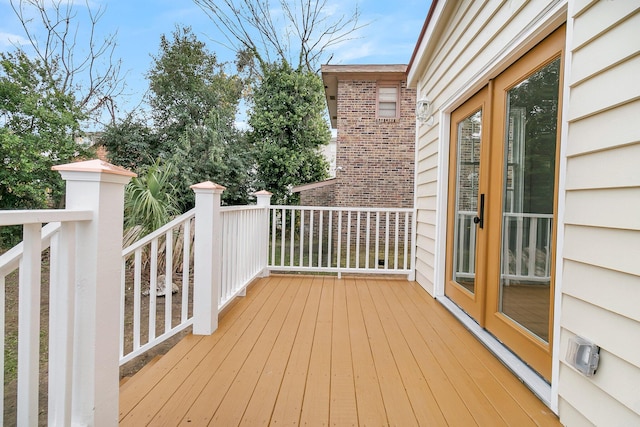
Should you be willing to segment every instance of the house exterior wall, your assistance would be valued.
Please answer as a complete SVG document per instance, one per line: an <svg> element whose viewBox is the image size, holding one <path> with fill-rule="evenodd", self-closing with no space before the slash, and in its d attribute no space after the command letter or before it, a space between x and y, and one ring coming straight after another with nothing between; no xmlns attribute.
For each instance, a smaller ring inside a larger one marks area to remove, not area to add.
<svg viewBox="0 0 640 427"><path fill-rule="evenodd" d="M331 180L332 183L325 185L315 187L308 189L300 190L300 200L299 204L302 206L335 206L335 180Z"/></svg>
<svg viewBox="0 0 640 427"><path fill-rule="evenodd" d="M414 171L415 111L415 89L407 89L406 82L402 82L400 93L400 114L398 119L376 119L376 102L377 84L376 80L339 80L338 85L337 108L337 145L336 162L338 169L336 176L338 181L335 188L335 206L354 207L413 207Z"/></svg>
<svg viewBox="0 0 640 427"><path fill-rule="evenodd" d="M561 421L567 425L640 425L640 301L640 129L637 122L640 117L640 55L640 4L636 1L599 2L572 2L569 11L573 37L567 42L571 57L568 91L566 157L566 185L562 290L562 314L560 324L559 408ZM568 340L575 335L583 336L599 345L601 362L598 372L590 379L579 374L564 361Z"/></svg>
<svg viewBox="0 0 640 427"><path fill-rule="evenodd" d="M439 1L437 7L441 16L439 26L433 30L436 37L432 37L429 46L416 58L412 68L421 70L417 79L417 98L429 98L435 107L433 125L420 125L417 131L416 170L416 207L418 211L416 261L416 279L430 293L436 293L436 264L442 255L436 246L445 238L444 231L446 224L435 226L442 206L438 197L439 190L446 199L446 183L439 179L442 165L448 162L448 147L441 135L448 136L448 117L442 113L449 113L485 85L508 66L518 56L524 53L545 37L541 35L529 40L527 45L519 46L517 52L510 52L511 58L503 53L504 59L496 62L496 55L504 51L506 42L516 39L523 29L529 27L554 4L559 1L511 2ZM494 70L487 70L487 64L494 62ZM449 111L442 111L444 105ZM547 34L551 32L554 28L549 28Z"/></svg>
<svg viewBox="0 0 640 427"><path fill-rule="evenodd" d="M567 44L563 107L558 222L558 245L555 328L553 389L560 421L565 425L640 425L640 398L636 388L640 381L640 261L640 129L636 124L640 115L640 86L636 77L640 74L640 9L637 1L627 0L609 2L597 1L440 1L436 4L433 23L425 34L430 43L419 48L409 71L409 84L417 87L418 98L428 97L435 106L434 125L420 125L417 131L416 170L417 243L416 254L416 280L429 292L442 296L444 283L444 241L446 237L447 160L448 154L449 114L561 23L567 22ZM569 338L579 334L601 346L601 365L593 378L584 377L564 361Z"/></svg>

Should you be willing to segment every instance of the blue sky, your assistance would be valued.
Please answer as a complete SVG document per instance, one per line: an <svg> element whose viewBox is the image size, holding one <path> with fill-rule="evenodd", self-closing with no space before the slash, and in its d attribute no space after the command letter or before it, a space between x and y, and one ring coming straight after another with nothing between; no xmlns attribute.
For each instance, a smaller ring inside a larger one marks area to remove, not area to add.
<svg viewBox="0 0 640 427"><path fill-rule="evenodd" d="M233 61L233 54L225 45L226 41L203 11L193 1L179 0L89 0L92 7L107 7L97 29L104 34L117 32L118 45L114 56L122 59L122 70L126 72L128 98L126 104L136 105L148 86L144 76L151 64L151 55L158 54L160 34L170 34L177 25L190 25L200 40L206 42L210 50L215 52L221 61ZM408 63L429 8L430 0L406 0L397 2L386 0L361 0L356 1L361 11L360 23L370 23L359 31L357 40L352 40L334 48L332 64L397 64ZM7 0L0 0L0 50L11 50L11 42L20 43L24 34ZM356 0L328 0L331 10L339 13L340 9L352 9ZM85 13L79 12L80 26L87 28ZM77 4L84 5L84 1Z"/></svg>

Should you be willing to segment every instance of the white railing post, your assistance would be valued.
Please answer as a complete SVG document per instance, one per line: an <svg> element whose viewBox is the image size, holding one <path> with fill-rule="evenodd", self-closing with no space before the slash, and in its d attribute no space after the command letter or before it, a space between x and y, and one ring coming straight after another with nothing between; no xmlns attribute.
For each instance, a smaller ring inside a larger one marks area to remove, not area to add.
<svg viewBox="0 0 640 427"><path fill-rule="evenodd" d="M17 404L17 414L18 422L27 425L37 425L38 421L39 345L40 316L41 256L41 224L24 224L23 246L24 254L20 264L19 277L19 304L18 361L18 380L17 389L19 398Z"/></svg>
<svg viewBox="0 0 640 427"><path fill-rule="evenodd" d="M221 282L222 252L222 229L220 208L221 194L227 188L209 181L191 186L191 188L195 193L195 230L194 253L194 295L193 310L194 316L193 333L199 335L210 335L218 328L218 314L219 290Z"/></svg>
<svg viewBox="0 0 640 427"><path fill-rule="evenodd" d="M76 250L75 293L73 331L73 345L71 405L70 425L114 426L118 424L119 370L119 333L120 290L124 195L124 188L134 173L99 160L56 166L52 169L59 171L66 183L66 209L93 210L93 220L78 223L76 230ZM54 360L66 360L56 356ZM58 368L49 366L49 370Z"/></svg>
<svg viewBox="0 0 640 427"><path fill-rule="evenodd" d="M265 277L269 276L270 272L268 268L269 240L270 209L272 193L265 190L262 190L255 193L254 194L257 200L257 206L265 207L264 221L261 228L262 236L259 243L263 246L261 264L263 268L261 276Z"/></svg>
<svg viewBox="0 0 640 427"><path fill-rule="evenodd" d="M416 269L415 265L416 255L417 223L417 210L413 209L411 216L411 224L410 245L410 272L407 276L407 281L416 281ZM405 224L405 226L409 227L409 224Z"/></svg>

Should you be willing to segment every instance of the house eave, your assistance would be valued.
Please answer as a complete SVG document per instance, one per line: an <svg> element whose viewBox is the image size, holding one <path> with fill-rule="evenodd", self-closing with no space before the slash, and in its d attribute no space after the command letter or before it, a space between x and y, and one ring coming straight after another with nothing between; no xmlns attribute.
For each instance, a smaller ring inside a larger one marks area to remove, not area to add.
<svg viewBox="0 0 640 427"><path fill-rule="evenodd" d="M436 32L436 28L441 19L445 7L452 2L444 0L445 1L432 0L432 2L423 26L417 41L412 55L407 68L407 86L414 88L416 87L423 70L426 66L427 54L431 44L430 42L433 38Z"/></svg>
<svg viewBox="0 0 640 427"><path fill-rule="evenodd" d="M332 178L327 180L311 183L305 184L293 187L292 189L292 193L296 193L309 190L323 187L329 185L333 184L336 182L336 178Z"/></svg>
<svg viewBox="0 0 640 427"><path fill-rule="evenodd" d="M407 77L407 64L372 64L350 65L332 65L326 64L321 66L321 70L329 116L332 128L337 129L337 100L338 82L341 80L370 80L377 81L381 80L390 81L405 81Z"/></svg>

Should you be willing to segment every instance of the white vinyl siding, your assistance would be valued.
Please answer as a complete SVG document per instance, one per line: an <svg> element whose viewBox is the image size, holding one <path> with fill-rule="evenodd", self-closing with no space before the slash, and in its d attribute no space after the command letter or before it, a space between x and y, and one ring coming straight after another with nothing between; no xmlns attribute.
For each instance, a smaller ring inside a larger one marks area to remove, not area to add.
<svg viewBox="0 0 640 427"><path fill-rule="evenodd" d="M569 140L582 142L579 144L574 144L567 147L567 155L570 157L611 148L611 135L615 134L616 139L615 143L619 146L633 144L640 140L640 126L629 126L629 123L635 123L638 119L638 111L640 111L640 100L636 100L619 106L617 108L605 111L593 116L589 117L589 120L574 121L569 128Z"/></svg>
<svg viewBox="0 0 640 427"><path fill-rule="evenodd" d="M640 3L630 0L610 2L581 2L573 8L573 38L569 41L572 57L569 80L567 157L562 292L560 367L558 382L560 420L567 425L640 425L640 338L640 213L640 86L637 79L640 74ZM586 378L564 362L568 339L578 334L601 346L600 366L594 378Z"/></svg>
<svg viewBox="0 0 640 427"><path fill-rule="evenodd" d="M447 166L448 142L439 140L449 134L448 114L550 32L550 12L565 5L570 14L567 19L569 71L565 85L562 147L566 164L564 186L559 189L560 204L564 209L559 221L562 249L557 262L561 277L556 285L561 292L560 316L555 319L560 328L559 345L553 350L560 365L553 383L558 391L558 409L561 422L567 426L610 425L640 425L640 338L640 83L640 4L637 0L457 1L440 0L427 32L427 44L421 45L409 71L409 83L418 87L418 98L427 98L433 102L435 124L417 126L416 166L417 249L416 279L427 291L438 294L444 280L443 266L444 216L447 194L446 174L438 168ZM601 346L601 364L595 377L586 378L564 362L568 340L575 335L581 335ZM511 46L528 27L535 36ZM552 20L566 18L554 14Z"/></svg>
<svg viewBox="0 0 640 427"><path fill-rule="evenodd" d="M579 412L564 400L559 403L559 412L563 414L563 419L566 426L595 427L595 425L587 420L584 415Z"/></svg>
<svg viewBox="0 0 640 427"><path fill-rule="evenodd" d="M640 230L640 215L637 209L629 209L629 201L640 201L640 188L636 187L626 188L617 188L593 189L581 191L571 191L567 193L566 200L567 207L564 218L566 223L589 227L594 226L612 228L617 228L625 230Z"/></svg>
<svg viewBox="0 0 640 427"><path fill-rule="evenodd" d="M563 281L563 294L585 301L598 301L598 306L605 310L619 314L640 323L640 310L638 310L638 301L640 301L640 288L636 275L623 273L564 258L564 274L567 280ZM604 284L614 283L618 292L602 292ZM628 298L619 298L618 293L628 296Z"/></svg>
<svg viewBox="0 0 640 427"><path fill-rule="evenodd" d="M561 366L561 374L564 378L560 385L560 393L570 397L570 402L575 404L574 408L593 425L600 426L618 426L622 427L638 425L636 414L631 410L613 398L602 393L600 389L594 384L585 384L582 380L582 376L576 371L565 366ZM572 424L565 420L561 413L561 423L569 427L577 426L581 427L585 424ZM597 404L592 403L597 400ZM611 416L615 414L615 418Z"/></svg>
<svg viewBox="0 0 640 427"><path fill-rule="evenodd" d="M440 106L448 103L451 111L487 83L486 79L479 83L473 81L505 46L554 4L560 3L552 0L544 1L467 1L446 1L438 28L442 33L427 46L426 54L415 58L419 64L413 67L420 69L417 85L419 98L423 97L433 101L435 123L431 126L419 126L416 159L416 206L419 210L418 217L417 280L429 293L434 293L435 274L437 258L436 247L440 248L438 232L435 226L438 212L439 164L448 157L448 152L440 152ZM510 64L506 63L500 69L496 69L490 77L495 77ZM432 243L429 247L421 246L424 241ZM526 49L513 55L524 54ZM458 105L451 104L453 99ZM420 210L428 215L421 215Z"/></svg>

